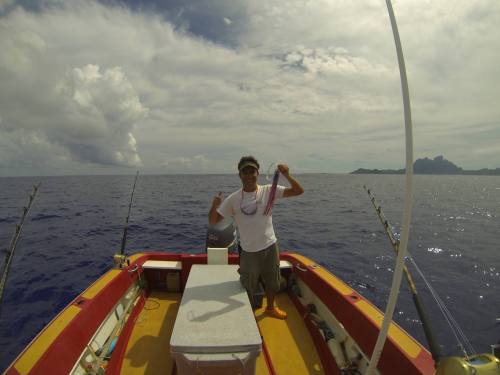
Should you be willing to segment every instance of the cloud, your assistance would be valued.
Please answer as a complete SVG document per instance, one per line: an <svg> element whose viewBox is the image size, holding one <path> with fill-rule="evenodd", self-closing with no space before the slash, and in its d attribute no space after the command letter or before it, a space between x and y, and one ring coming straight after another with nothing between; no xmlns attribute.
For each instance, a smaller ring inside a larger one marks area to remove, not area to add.
<svg viewBox="0 0 500 375"><path fill-rule="evenodd" d="M138 153L134 132L137 124L147 116L147 109L142 105L137 93L120 65L102 69L96 63L79 66L73 55L60 46L54 46L58 43L57 31L61 31L64 12L44 14L29 13L19 8L2 20L1 28L10 32L2 32L0 47L4 53L0 58L0 78L4 84L0 93L0 114L2 118L0 133L3 139L9 139L12 148L23 150L21 154L13 154L4 146L0 152L0 160L3 165L18 166L25 165L29 159L33 166L50 166L49 160L69 160L100 165L141 166L142 162ZM65 28L64 33L71 34L71 30ZM46 153L41 154L41 143ZM73 27L80 26L76 22Z"/></svg>
<svg viewBox="0 0 500 375"><path fill-rule="evenodd" d="M133 87L125 76L121 67L114 67L101 73L99 66L90 64L80 68L74 68L59 88L62 102L65 106L65 110L72 123L80 124L80 127L72 132L64 132L57 135L52 134L52 137L65 146L75 155L81 159L97 163L131 166L141 166L142 162L137 152L137 143L132 133L135 124L145 117L147 109L143 107Z"/></svg>
<svg viewBox="0 0 500 375"><path fill-rule="evenodd" d="M45 1L30 11L10 3L0 15L0 139L4 140L0 153L1 174L11 173L13 165L53 174L55 169L88 172L95 168L108 168L109 172L142 165L144 172L158 173L197 169L209 172L232 171L241 154L255 154L265 165L279 158L302 171L349 171L360 166L399 167L403 164L403 122L400 83L391 30L383 3L367 0L357 2L280 0L244 3L223 0L207 6L188 0L181 5L163 4L155 12L132 5L107 5L89 0ZM494 1L472 2L460 0L449 13L450 2L442 0L431 2L412 1L395 4L407 65L411 93L417 157L441 154L467 169L495 156L491 139L499 133L500 108L495 103L499 76L498 51L490 47L499 41L500 4ZM487 140L479 128L490 123L493 135ZM458 150L474 149L474 162ZM23 153L12 152L12 148L23 149ZM206 158L204 164L196 155Z"/></svg>
<svg viewBox="0 0 500 375"><path fill-rule="evenodd" d="M14 0L0 0L0 12L2 12L8 9L14 4Z"/></svg>
<svg viewBox="0 0 500 375"><path fill-rule="evenodd" d="M66 165L70 158L69 152L63 148L53 144L49 141L43 132L31 131L27 131L23 129L19 129L7 132L2 132L0 139L0 168L11 170L16 169L30 169L34 166L47 168Z"/></svg>
<svg viewBox="0 0 500 375"><path fill-rule="evenodd" d="M196 155L192 157L177 157L167 160L162 163L162 166L167 168L173 171L184 173L201 173L206 172L211 162L203 155Z"/></svg>
<svg viewBox="0 0 500 375"><path fill-rule="evenodd" d="M297 68L313 75L321 74L328 75L375 76L390 76L394 74L388 67L381 64L374 64L364 58L349 55L347 49L338 47L322 48L308 48L304 46L298 46L297 49L286 54L284 67L291 68Z"/></svg>

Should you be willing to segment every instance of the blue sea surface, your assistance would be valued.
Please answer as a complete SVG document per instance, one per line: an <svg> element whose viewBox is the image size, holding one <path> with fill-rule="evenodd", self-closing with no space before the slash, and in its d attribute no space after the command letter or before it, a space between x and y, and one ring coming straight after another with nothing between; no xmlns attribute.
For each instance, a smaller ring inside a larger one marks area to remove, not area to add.
<svg viewBox="0 0 500 375"><path fill-rule="evenodd" d="M119 251L134 175L126 176L87 176L0 178L0 249L7 249L33 185L41 181L40 190L27 220L13 260L0 317L0 370L5 369L42 328L72 300L112 266L112 256ZM462 329L477 352L490 352L490 345L500 340L500 260L499 256L500 224L500 176L419 176L414 177L414 200L409 251ZM404 192L404 175L359 175L305 174L296 176L306 190L302 196L277 201L273 211L273 221L281 249L306 255L345 281L381 309L385 309L393 274L395 255L363 187L371 188L396 232L400 230ZM157 251L200 253L204 251L208 212L213 196L219 191L229 194L241 185L237 175L139 175L130 219L126 252ZM421 279L409 263L418 289L425 302L440 344L445 354L458 355L457 341ZM404 279L394 319L420 342L425 342L422 327ZM261 175L261 183L267 183Z"/></svg>

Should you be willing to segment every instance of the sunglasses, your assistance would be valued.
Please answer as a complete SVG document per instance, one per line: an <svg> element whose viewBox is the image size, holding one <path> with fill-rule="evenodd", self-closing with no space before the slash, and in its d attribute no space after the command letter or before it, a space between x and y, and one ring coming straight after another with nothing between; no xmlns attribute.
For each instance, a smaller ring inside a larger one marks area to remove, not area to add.
<svg viewBox="0 0 500 375"><path fill-rule="evenodd" d="M243 214L249 216L253 215L257 212L258 208L258 204L257 197L258 190L256 190L254 195L250 200L250 201L243 202L243 191L242 189L242 194L240 202L240 209Z"/></svg>

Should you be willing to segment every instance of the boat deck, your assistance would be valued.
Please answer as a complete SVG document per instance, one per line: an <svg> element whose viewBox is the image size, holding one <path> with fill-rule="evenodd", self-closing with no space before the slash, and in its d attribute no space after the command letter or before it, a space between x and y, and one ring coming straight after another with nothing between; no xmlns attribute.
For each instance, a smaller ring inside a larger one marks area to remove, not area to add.
<svg viewBox="0 0 500 375"><path fill-rule="evenodd" d="M148 297L142 310L134 323L134 327L131 334L123 360L120 373L125 374L171 374L174 366L174 362L170 355L170 339L181 298L181 293L172 293L153 291Z"/></svg>
<svg viewBox="0 0 500 375"><path fill-rule="evenodd" d="M121 373L128 374L175 374L174 362L170 354L170 340L181 297L181 293L172 293L153 291L147 299L144 307L135 321L122 364ZM302 318L289 297L285 292L276 296L276 305L288 312L288 318L284 320L278 320L267 316L264 311L264 307L255 312L257 322L263 338L263 350L257 360L256 374L261 375L271 374L264 352L267 350L274 373L281 374L299 373L304 374L324 374L322 366L314 344L303 322Z"/></svg>
<svg viewBox="0 0 500 375"><path fill-rule="evenodd" d="M287 312L288 316L286 320L280 320L270 317L265 314L265 306L257 310L255 314L261 334L263 338L263 343L267 350L271 359L275 374L325 374L320 359L315 346L305 325L303 319L286 293L281 293L276 296L275 301L276 305ZM260 362L265 366L263 355L261 354L258 359L257 366L257 374L268 374L267 369L262 369Z"/></svg>

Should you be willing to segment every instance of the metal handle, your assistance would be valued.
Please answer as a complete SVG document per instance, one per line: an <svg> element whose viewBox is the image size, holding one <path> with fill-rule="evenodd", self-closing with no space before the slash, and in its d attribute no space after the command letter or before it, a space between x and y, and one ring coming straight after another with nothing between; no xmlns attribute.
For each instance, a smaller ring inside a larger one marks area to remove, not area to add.
<svg viewBox="0 0 500 375"><path fill-rule="evenodd" d="M301 264L300 263L296 263L298 264L295 264L295 267L299 270L303 272L307 272L308 270L307 268L303 268Z"/></svg>
<svg viewBox="0 0 500 375"><path fill-rule="evenodd" d="M128 270L129 273L133 273L137 271L138 271L139 266L136 264L134 268L130 270Z"/></svg>

